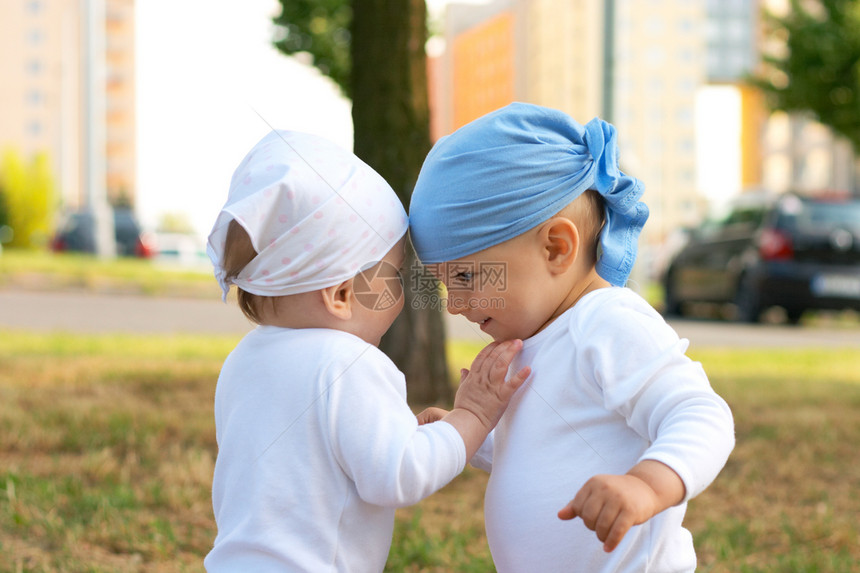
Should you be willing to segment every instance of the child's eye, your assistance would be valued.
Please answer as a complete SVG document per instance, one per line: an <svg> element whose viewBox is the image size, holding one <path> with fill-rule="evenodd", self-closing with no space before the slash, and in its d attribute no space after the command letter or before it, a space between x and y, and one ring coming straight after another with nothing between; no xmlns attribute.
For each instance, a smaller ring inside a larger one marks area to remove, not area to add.
<svg viewBox="0 0 860 573"><path fill-rule="evenodd" d="M466 284L470 284L473 279L473 272L460 272L455 275L454 279L461 284L465 285Z"/></svg>

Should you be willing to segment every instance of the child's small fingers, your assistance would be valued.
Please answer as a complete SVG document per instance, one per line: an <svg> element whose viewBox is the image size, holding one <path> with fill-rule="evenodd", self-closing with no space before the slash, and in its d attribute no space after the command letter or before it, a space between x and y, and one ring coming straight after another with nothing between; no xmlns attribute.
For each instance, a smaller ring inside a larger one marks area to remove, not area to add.
<svg viewBox="0 0 860 573"><path fill-rule="evenodd" d="M633 520L625 513L622 513L617 516L605 537L604 542L604 552L612 552L620 543L633 524Z"/></svg>
<svg viewBox="0 0 860 573"><path fill-rule="evenodd" d="M493 360L492 365L499 368L507 369L514 357L522 348L522 340L516 339L502 342L493 354Z"/></svg>
<svg viewBox="0 0 860 573"><path fill-rule="evenodd" d="M594 530L599 540L606 542L607 539L619 515L618 508L612 505L613 504L604 503L594 521Z"/></svg>
<svg viewBox="0 0 860 573"><path fill-rule="evenodd" d="M472 364L471 371L477 373L475 374L490 372L495 369L504 369L506 370L517 350L511 351L511 344L515 342L522 344L521 341L504 341L500 342L494 342L484 348L475 359Z"/></svg>
<svg viewBox="0 0 860 573"><path fill-rule="evenodd" d="M435 422L442 419L448 412L446 410L436 407L428 407L416 416L419 425L422 425Z"/></svg>
<svg viewBox="0 0 860 573"><path fill-rule="evenodd" d="M573 506L573 502L572 501L559 511L557 515L558 515L559 519L566 520L573 519L578 516Z"/></svg>
<svg viewBox="0 0 860 573"><path fill-rule="evenodd" d="M577 492L575 496L563 509L559 511L559 517L562 519L572 519L578 517L582 517L583 508L590 496L588 491L583 487Z"/></svg>
<svg viewBox="0 0 860 573"><path fill-rule="evenodd" d="M483 348L478 354L473 361L471 366L471 370L479 370L484 363L493 353L498 347L502 343L494 341Z"/></svg>
<svg viewBox="0 0 860 573"><path fill-rule="evenodd" d="M524 367L508 380L508 383L513 391L522 386L529 377L532 371L529 366Z"/></svg>

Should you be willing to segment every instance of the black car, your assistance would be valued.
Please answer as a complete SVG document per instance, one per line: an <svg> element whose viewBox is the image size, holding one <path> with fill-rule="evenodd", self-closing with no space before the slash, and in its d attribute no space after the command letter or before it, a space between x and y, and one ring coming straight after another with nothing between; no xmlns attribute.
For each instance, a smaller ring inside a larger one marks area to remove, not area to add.
<svg viewBox="0 0 860 573"><path fill-rule="evenodd" d="M736 319L748 322L757 322L763 311L773 306L783 307L789 323L797 323L806 309L836 310L851 309L860 310L860 197L843 195L814 197L787 194L778 196L749 195L740 197L722 218L706 222L690 233L688 242L672 259L664 276L665 314L681 315L687 303L730 303L734 305Z"/></svg>
<svg viewBox="0 0 860 573"><path fill-rule="evenodd" d="M52 250L59 252L66 251L92 253L96 253L95 223L92 213L87 211L78 211L67 214L52 242ZM132 211L128 209L113 209L116 246L116 252L118 256L150 258L155 255L155 250L149 239L142 231Z"/></svg>

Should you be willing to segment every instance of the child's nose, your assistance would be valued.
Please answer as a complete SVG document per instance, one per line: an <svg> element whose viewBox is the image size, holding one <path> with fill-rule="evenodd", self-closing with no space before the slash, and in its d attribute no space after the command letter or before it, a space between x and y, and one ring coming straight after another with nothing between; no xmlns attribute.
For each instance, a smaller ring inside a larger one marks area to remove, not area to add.
<svg viewBox="0 0 860 573"><path fill-rule="evenodd" d="M449 313L453 315L457 315L462 313L468 307L466 297L461 293L456 293L458 292L449 290L446 308Z"/></svg>

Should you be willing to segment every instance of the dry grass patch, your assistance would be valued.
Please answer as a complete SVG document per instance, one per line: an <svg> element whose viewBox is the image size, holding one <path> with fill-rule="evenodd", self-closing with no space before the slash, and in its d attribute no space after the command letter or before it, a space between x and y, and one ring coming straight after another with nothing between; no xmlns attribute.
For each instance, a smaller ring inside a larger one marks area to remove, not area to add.
<svg viewBox="0 0 860 573"><path fill-rule="evenodd" d="M0 520L0 554L11 556L0 564L0 571L196 571L215 534L209 494L216 450L211 412L218 369L236 339L181 337L81 337L1 333L0 338Z"/></svg>
<svg viewBox="0 0 860 573"><path fill-rule="evenodd" d="M212 414L215 381L224 357L237 342L237 337L74 336L0 332L0 572L168 572L197 571L216 534L210 499L211 476L216 452ZM686 524L695 536L701 572L855 571L860 558L860 464L856 464L860 435L860 358L855 350L701 351L694 356L705 364L717 389L730 403L736 416L738 445L724 471L711 488L691 503ZM387 570L414 572L492 572L483 526L483 493L487 475L471 468L442 491L414 507L400 510ZM469 364L479 345L452 344L452 369Z"/></svg>

